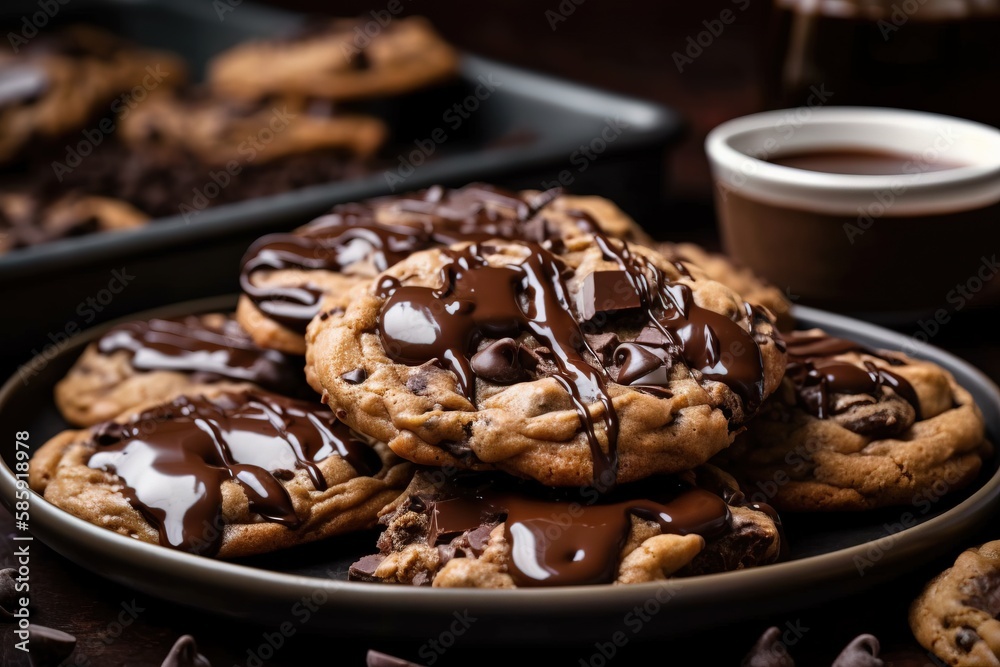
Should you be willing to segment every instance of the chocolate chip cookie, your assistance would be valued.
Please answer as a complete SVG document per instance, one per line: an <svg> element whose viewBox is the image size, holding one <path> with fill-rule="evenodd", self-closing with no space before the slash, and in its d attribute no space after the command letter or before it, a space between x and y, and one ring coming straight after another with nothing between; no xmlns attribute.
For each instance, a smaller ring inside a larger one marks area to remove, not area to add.
<svg viewBox="0 0 1000 667"><path fill-rule="evenodd" d="M116 114L127 103L114 98L138 88L144 97L152 89L180 85L185 80L185 66L177 56L164 52L138 48L129 42L104 31L90 26L72 26L37 37L15 55L0 56L0 125L4 130L0 135L0 164L22 155L26 148L63 137L69 133L85 129L87 123L96 121L106 114Z"/></svg>
<svg viewBox="0 0 1000 667"><path fill-rule="evenodd" d="M208 386L233 390L263 388L287 395L304 396L308 390L302 376L303 359L259 348L229 315L218 313L196 316L131 322L114 328L86 348L65 378L55 386L55 401L65 419L76 426L88 426L109 420L143 403L169 400L184 393L194 393Z"/></svg>
<svg viewBox="0 0 1000 667"><path fill-rule="evenodd" d="M554 486L584 485L600 479L606 486L694 468L725 447L780 382L786 365L768 312L748 305L726 287L645 248L595 233L544 244L497 240L419 251L351 292L342 313L314 319L308 331L307 369L311 382L321 386L330 405L351 426L384 441L402 457L424 465L501 470Z"/></svg>
<svg viewBox="0 0 1000 667"><path fill-rule="evenodd" d="M420 192L342 205L291 234L270 234L252 244L243 261L241 280L243 293L236 316L260 346L297 354L305 353L304 328L325 307L328 311L342 305L350 288L373 277L416 251L464 240L487 240L491 238L523 239L536 241L570 239L595 228L618 238L645 242L645 232L612 202L599 197L569 196L558 190L513 192L485 184L472 184L459 189L435 187Z"/></svg>
<svg viewBox="0 0 1000 667"><path fill-rule="evenodd" d="M780 556L780 527L767 509L746 504L734 481L716 469L707 468L676 477L661 477L622 487L602 497L594 487L560 491L496 474L458 473L427 469L419 470L404 495L384 510L380 522L387 527L379 540L379 553L362 558L350 568L350 577L357 580L448 587L502 588L648 582L667 578L737 569L772 562Z"/></svg>
<svg viewBox="0 0 1000 667"><path fill-rule="evenodd" d="M360 158L371 157L383 143L388 131L381 119L358 114L338 114L328 105L313 103L301 99L271 100L267 103L240 102L197 94L179 95L169 91L151 97L126 118L121 124L121 136L131 150L160 154L193 154L202 165L224 166L232 162L242 166L247 163L264 164L296 155L338 152Z"/></svg>
<svg viewBox="0 0 1000 667"><path fill-rule="evenodd" d="M989 446L985 439L983 418L971 395L944 369L931 362L913 359L896 352L870 350L859 344L814 330L786 334L789 364L782 388L767 402L758 417L717 462L743 482L752 497L762 499L785 511L851 511L914 503L926 496L934 499L968 485L977 475Z"/></svg>
<svg viewBox="0 0 1000 667"><path fill-rule="evenodd" d="M263 553L374 525L378 511L397 497L409 480L409 465L402 463L384 446L347 429L321 404L295 400L260 391L234 392L208 390L201 394L141 406L113 420L82 431L64 431L42 446L31 459L29 484L49 502L84 520L139 540L197 554L227 558Z"/></svg>
<svg viewBox="0 0 1000 667"><path fill-rule="evenodd" d="M297 96L345 101L400 94L448 79L457 72L458 54L435 31L428 21L420 17L399 17L382 26L369 19L351 19L317 20L308 28L286 38L240 44L215 57L210 64L208 76L211 86L221 96L247 100L257 100L275 96Z"/></svg>
<svg viewBox="0 0 1000 667"><path fill-rule="evenodd" d="M0 254L12 250L91 233L139 228L148 222L148 216L124 201L104 197L84 195L78 192L70 193L54 201L48 201L34 193L0 193Z"/></svg>
<svg viewBox="0 0 1000 667"><path fill-rule="evenodd" d="M931 581L912 605L909 614L910 627L919 643L949 665L956 667L983 667L1000 665L1000 592L1000 541L994 541L965 550L951 567Z"/></svg>

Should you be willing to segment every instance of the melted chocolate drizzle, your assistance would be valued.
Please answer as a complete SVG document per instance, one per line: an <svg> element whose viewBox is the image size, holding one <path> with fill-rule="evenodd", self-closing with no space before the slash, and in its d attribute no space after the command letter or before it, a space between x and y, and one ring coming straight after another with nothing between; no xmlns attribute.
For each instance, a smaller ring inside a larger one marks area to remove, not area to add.
<svg viewBox="0 0 1000 667"><path fill-rule="evenodd" d="M156 319L126 323L109 331L98 342L99 351L106 355L125 350L131 354L131 365L139 371L166 370L196 374L209 381L224 378L232 380L252 382L266 388L289 394L298 394L303 388L301 379L294 369L303 365L278 351L259 349L234 320L227 319L221 327L210 327L198 315L174 319Z"/></svg>
<svg viewBox="0 0 1000 667"><path fill-rule="evenodd" d="M668 386L673 363L683 363L707 379L725 383L742 399L747 416L756 411L764 396L763 358L754 337L731 319L695 304L690 286L670 282L659 269L642 256L633 254L624 242L619 247L602 234L593 235L606 260L617 262L620 268L613 280L590 281L579 317L571 308L569 291L564 281L565 263L540 244L524 243L528 255L503 266L491 266L484 256L492 249L479 244L441 251L450 261L442 270L441 289L402 285L393 278L384 278L375 290L384 301L378 320L379 336L389 357L400 364L418 365L434 360L457 376L459 387L470 400L474 400L476 372L488 371L490 380L504 385L529 378L514 339L530 333L555 363L549 376L559 382L571 397L592 451L594 480L617 477L618 418L607 386L611 380L639 388L662 389ZM633 315L638 308L646 323L635 340L619 344L611 355L596 351L585 333L598 316ZM588 405L600 401L606 451L595 428ZM476 354L481 341L507 338L490 345ZM504 361L509 359L510 373L499 372ZM619 369L613 377L606 367L618 365ZM613 297L602 294L609 290L619 293Z"/></svg>
<svg viewBox="0 0 1000 667"><path fill-rule="evenodd" d="M494 238L546 241L557 237L544 218L536 218L535 213L562 193L557 189L547 191L530 201L516 193L485 185L471 185L457 190L448 190L437 186L415 194L341 205L298 232L263 236L251 245L243 260L240 281L242 290L264 314L287 328L303 333L310 320L318 313L323 291L313 285L305 284L288 287L255 285L251 277L258 272L290 269L319 270L349 273L365 270L359 266L370 262L373 276L420 250L465 241L484 241ZM407 223L391 224L381 221L381 212L387 210L412 217ZM588 221L580 220L581 229L587 229Z"/></svg>
<svg viewBox="0 0 1000 667"><path fill-rule="evenodd" d="M658 478L655 485L645 484L639 488L649 494L620 500L613 498L590 504L517 492L487 486L444 500L418 499L430 512L428 543L434 547L466 531L474 531L481 526L503 522L511 556L508 570L518 587L603 584L613 582L618 572L621 551L629 534L632 516L656 522L664 534L698 534L710 540L729 530L730 509L719 495L672 478Z"/></svg>
<svg viewBox="0 0 1000 667"><path fill-rule="evenodd" d="M372 476L382 468L380 457L363 439L333 417L324 406L260 392L225 394L212 399L183 397L139 415L123 425L111 421L92 430L96 450L88 462L89 467L112 472L122 479L124 497L158 529L162 545L203 555L214 555L222 541L222 483L230 480L240 484L249 501L250 511L268 521L295 528L300 524L290 496L279 480L292 478L295 469L304 469L316 490L326 490L326 482L317 463L334 454L341 456L361 475Z"/></svg>
<svg viewBox="0 0 1000 667"><path fill-rule="evenodd" d="M837 394L868 394L876 397L880 396L883 387L889 387L915 409L917 421L921 419L920 403L916 391L905 378L887 369L879 367L867 360L863 368L849 362L834 360L835 356L853 352L882 359L893 365L904 365L903 361L898 357L874 351L858 343L823 333L794 331L782 334L787 347L788 363L786 374L795 387L798 403L811 414L820 419L829 418L833 413L831 396Z"/></svg>

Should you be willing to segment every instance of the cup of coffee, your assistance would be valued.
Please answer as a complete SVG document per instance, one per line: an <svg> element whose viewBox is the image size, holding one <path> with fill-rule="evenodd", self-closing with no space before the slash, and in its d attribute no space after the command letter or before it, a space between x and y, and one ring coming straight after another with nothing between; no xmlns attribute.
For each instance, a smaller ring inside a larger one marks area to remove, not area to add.
<svg viewBox="0 0 1000 667"><path fill-rule="evenodd" d="M706 148L713 172L716 204L723 244L728 253L804 303L875 318L895 320L1000 303L1000 130L958 118L920 112L883 108L854 107L800 108L754 114L722 123L707 136Z"/></svg>

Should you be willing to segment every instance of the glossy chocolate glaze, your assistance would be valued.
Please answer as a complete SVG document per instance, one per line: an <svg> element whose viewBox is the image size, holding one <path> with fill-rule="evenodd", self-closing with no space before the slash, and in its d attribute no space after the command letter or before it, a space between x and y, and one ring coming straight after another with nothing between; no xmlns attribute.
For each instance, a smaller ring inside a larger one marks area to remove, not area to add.
<svg viewBox="0 0 1000 667"><path fill-rule="evenodd" d="M537 210L552 201L561 191L551 190L530 201L517 193L486 185L470 185L455 191L437 186L417 193L336 206L331 213L314 221L296 233L267 235L253 243L244 257L240 280L242 289L265 315L288 328L303 334L308 323L318 312L323 291L309 284L286 287L267 287L255 285L252 276L258 272L291 269L335 271L349 274L366 271L361 265L372 265L366 270L374 276L417 251L462 241L482 241L494 238L534 240L540 242L556 236L544 218L532 219ZM387 211L412 217L408 224L390 224L381 219ZM582 219L579 224L586 230L589 221Z"/></svg>
<svg viewBox="0 0 1000 667"><path fill-rule="evenodd" d="M444 543L456 535L483 526L503 522L511 551L509 572L518 587L581 585L610 583L616 578L622 549L630 533L633 516L656 522L664 534L699 534L706 538L715 538L729 529L729 509L722 497L673 478L659 478L655 484L641 484L642 497L619 499L614 496L596 503L578 502L523 490L507 490L504 485L480 487L445 500L420 499L430 516L428 542L432 546Z"/></svg>
<svg viewBox="0 0 1000 667"><path fill-rule="evenodd" d="M570 292L563 278L566 268L562 260L541 245L526 242L527 256L499 267L488 264L489 246L474 244L461 249L441 250L450 261L442 270L441 289L401 285L393 278L384 278L375 291L384 301L378 319L378 333L390 359L415 366L434 360L457 376L460 389L474 401L476 375L494 383L509 384L530 379L531 366L545 359L530 361L531 353L513 339L529 333L539 344L534 356L543 351L552 361L547 375L556 379L571 396L592 451L595 480L617 475L618 418L608 388L610 382L667 391L673 365L682 364L702 378L724 383L742 399L746 416L754 413L762 400L764 389L763 361L757 341L735 321L695 304L690 286L672 282L642 255L633 254L626 243L617 244L601 234L593 236L605 259L620 266L608 280L590 280L582 291L584 303L572 309ZM641 318L642 328L635 340L619 344L610 355L592 344L603 322L620 315ZM587 405L602 403L598 418L604 425L603 443ZM500 339L477 353L481 341ZM749 322L754 313L748 307L744 316Z"/></svg>
<svg viewBox="0 0 1000 667"><path fill-rule="evenodd" d="M107 355L124 350L130 353L132 366L140 371L167 370L196 374L208 381L222 379L250 382L282 393L297 394L302 390L302 380L296 370L303 365L300 359L257 347L235 321L227 318L221 327L211 327L199 316L188 316L181 318L130 322L112 329L99 340L98 348L101 353Z"/></svg>
<svg viewBox="0 0 1000 667"><path fill-rule="evenodd" d="M47 73L40 65L32 63L18 63L12 64L0 65L0 109L28 102L37 98L45 92L49 85L49 78Z"/></svg>
<svg viewBox="0 0 1000 667"><path fill-rule="evenodd" d="M141 414L124 424L109 422L92 429L95 450L87 465L116 474L124 482L122 491L130 503L159 530L161 545L208 556L217 552L222 536L222 484L228 480L240 484L249 501L249 510L265 520L295 529L300 523L289 494L278 480L291 479L296 469L304 469L316 490L325 490L327 484L317 463L334 454L343 457L361 475L372 476L382 468L378 454L359 436L335 419L326 407L262 392L242 392L209 399L182 397Z"/></svg>
<svg viewBox="0 0 1000 667"><path fill-rule="evenodd" d="M912 386L906 379L891 371L866 361L864 368L832 358L837 355L853 352L880 358L893 365L903 364L900 358L871 350L860 344L825 334L795 331L782 334L786 343L789 363L786 375L791 379L795 387L799 404L811 414L820 419L829 418L832 413L831 396L835 394L867 394L877 397L881 395L883 387L889 387L914 408L917 420L921 418L919 398Z"/></svg>

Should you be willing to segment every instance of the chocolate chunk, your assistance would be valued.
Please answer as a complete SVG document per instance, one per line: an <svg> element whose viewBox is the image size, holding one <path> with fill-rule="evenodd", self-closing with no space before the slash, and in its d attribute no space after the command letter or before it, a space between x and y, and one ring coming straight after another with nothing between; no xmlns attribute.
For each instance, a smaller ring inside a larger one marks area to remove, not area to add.
<svg viewBox="0 0 1000 667"><path fill-rule="evenodd" d="M177 640L163 662L161 667L211 667L210 661L204 656L198 652L197 645L194 639L191 635L184 635Z"/></svg>
<svg viewBox="0 0 1000 667"><path fill-rule="evenodd" d="M0 109L17 104L29 102L38 98L46 91L49 85L49 76L42 67L26 63L24 64L6 64L0 72Z"/></svg>
<svg viewBox="0 0 1000 667"><path fill-rule="evenodd" d="M491 533L496 524L492 523L488 523L468 532L467 539L470 548L475 556L480 557L488 545Z"/></svg>
<svg viewBox="0 0 1000 667"><path fill-rule="evenodd" d="M74 636L65 632L44 626L33 624L29 625L29 659L33 667L55 667L67 659L73 651L77 640Z"/></svg>
<svg viewBox="0 0 1000 667"><path fill-rule="evenodd" d="M358 368L345 373L340 376L346 383L355 385L360 384L368 378L367 373L364 369Z"/></svg>
<svg viewBox="0 0 1000 667"><path fill-rule="evenodd" d="M629 273L623 270L610 270L608 271L596 271L586 276L577 299L578 311L583 321L590 321L600 314L611 315L640 308L642 304L641 298L631 283Z"/></svg>
<svg viewBox="0 0 1000 667"><path fill-rule="evenodd" d="M834 661L830 667L882 667L884 663L878 656L880 646L877 638L869 634L863 634L851 641Z"/></svg>
<svg viewBox="0 0 1000 667"><path fill-rule="evenodd" d="M372 650L369 650L367 656L367 667L421 667L420 665L389 655Z"/></svg>
<svg viewBox="0 0 1000 667"><path fill-rule="evenodd" d="M619 337L613 332L596 334L585 334L585 339L602 364L609 365L612 360L612 354L620 343Z"/></svg>
<svg viewBox="0 0 1000 667"><path fill-rule="evenodd" d="M957 646L966 652L970 651L976 642L980 641L980 637L976 631L967 627L962 627L957 631L955 636Z"/></svg>
<svg viewBox="0 0 1000 667"><path fill-rule="evenodd" d="M429 518L427 540L428 544L434 546L447 540L441 539L457 535L481 527L483 523L481 508L478 504L467 502L459 497L447 500L437 501L429 504Z"/></svg>
<svg viewBox="0 0 1000 667"><path fill-rule="evenodd" d="M668 359L661 358L664 351L631 343L623 343L615 350L614 357L615 365L620 367L616 380L621 385L644 384L662 386L669 384L668 372L671 365Z"/></svg>
<svg viewBox="0 0 1000 667"><path fill-rule="evenodd" d="M670 340L661 328L653 324L647 324L640 332L633 342L646 345L655 346L661 346L669 344Z"/></svg>
<svg viewBox="0 0 1000 667"><path fill-rule="evenodd" d="M0 571L0 619L7 620L13 619L13 612L18 606L18 597L16 593L14 577L17 571L13 568L5 568Z"/></svg>
<svg viewBox="0 0 1000 667"><path fill-rule="evenodd" d="M371 554L363 557L354 563L349 567L348 574L349 580L354 581L376 582L379 580L374 577L375 571L384 560L385 556L381 554Z"/></svg>
<svg viewBox="0 0 1000 667"><path fill-rule="evenodd" d="M781 640L781 630L777 627L770 627L762 635L741 663L741 667L795 667L795 664Z"/></svg>
<svg viewBox="0 0 1000 667"><path fill-rule="evenodd" d="M473 371L482 379L499 384L513 384L528 379L529 375L522 365L520 350L521 346L513 338L504 338L495 341L472 356L470 362Z"/></svg>

